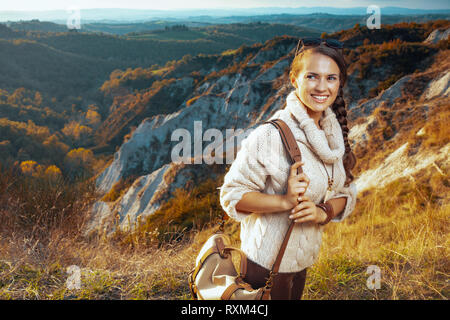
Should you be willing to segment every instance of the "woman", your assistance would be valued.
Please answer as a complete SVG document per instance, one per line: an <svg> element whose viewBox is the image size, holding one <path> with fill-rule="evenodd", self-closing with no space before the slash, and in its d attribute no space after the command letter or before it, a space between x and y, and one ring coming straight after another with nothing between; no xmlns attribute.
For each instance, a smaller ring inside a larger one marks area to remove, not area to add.
<svg viewBox="0 0 450 320"><path fill-rule="evenodd" d="M330 221L341 221L353 211L356 203L356 188L351 170L355 165L356 159L349 145L347 119L342 89L345 84L347 73L346 64L341 52L342 44L337 40L301 39L301 49L296 51L296 55L292 63L289 78L294 90L287 96L285 108L276 112L270 119L283 119L292 130L302 155L302 161L291 165L277 129L270 124L260 125L244 139L234 161L226 175L220 193L220 202L227 215L241 223L241 248L249 258L246 281L256 288L264 286L270 269L276 257L285 234L292 218L296 223L283 258L278 275L274 277L271 295L273 299L300 299L304 288L307 268L314 264L319 252L323 225ZM303 173L297 174L298 166L303 167Z"/></svg>

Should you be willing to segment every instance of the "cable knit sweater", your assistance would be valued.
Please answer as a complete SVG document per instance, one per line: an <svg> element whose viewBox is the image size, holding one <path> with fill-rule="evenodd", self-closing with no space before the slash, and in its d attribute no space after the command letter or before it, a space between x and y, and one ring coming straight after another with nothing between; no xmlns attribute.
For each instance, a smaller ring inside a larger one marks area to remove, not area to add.
<svg viewBox="0 0 450 320"><path fill-rule="evenodd" d="M288 217L290 211L260 214L248 214L236 211L235 206L245 193L255 191L271 194L286 194L288 178L291 164L277 129L270 124L262 124L250 133L241 143L241 147L224 179L224 183L220 190L220 204L228 215L241 223L241 248L251 260L268 269L272 268L290 221ZM323 161L331 178L332 172L332 165L334 165L334 181L330 198L347 197L345 210L331 221L341 221L355 209L357 191L355 183L351 183L348 187L344 187L345 175L343 160L345 149L342 131L335 114L330 107L325 110L320 121L323 130L319 129L307 112L304 106L293 90L286 98L287 104L285 108L277 111L270 119L283 119L292 131L299 146L304 164L303 171L310 179L310 183L305 194L316 204L323 202L328 184L327 174L323 165L319 158ZM312 265L318 257L321 241L323 226L310 222L295 225L282 261L279 272L297 272Z"/></svg>

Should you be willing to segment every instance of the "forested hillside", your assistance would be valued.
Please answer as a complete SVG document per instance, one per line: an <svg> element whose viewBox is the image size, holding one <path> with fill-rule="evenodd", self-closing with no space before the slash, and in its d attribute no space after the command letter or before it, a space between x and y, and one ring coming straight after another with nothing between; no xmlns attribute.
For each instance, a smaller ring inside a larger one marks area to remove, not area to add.
<svg viewBox="0 0 450 320"><path fill-rule="evenodd" d="M317 36L318 32L305 28L265 24L243 24L209 27L196 32L202 36L198 39L185 38L186 28L172 27L160 30L158 34L171 34L172 39L156 39L142 35L118 36L99 33L58 31L54 24L36 21L14 25L16 30L0 23L0 125L2 133L0 141L1 150L0 161L6 167L26 161L33 161L44 167L54 165L62 170L63 176L75 174L74 165L68 165L68 159L77 154L77 168L84 174L93 174L93 167L101 166L103 162L96 163L92 150L104 150L110 155L130 127L125 128L108 150L103 140L99 149L95 133L99 126L109 118L113 109L111 95L107 94L117 86L116 80L119 75L130 85L130 90L151 88L152 95L163 99L171 89L170 84L173 80L153 84L156 75L173 65L182 64L199 55L205 57L225 51L238 49L242 44L253 44L287 32L295 36ZM156 114L160 109L149 110L142 102L147 116ZM167 106L166 113L176 109ZM201 66L197 63L191 70Z"/></svg>
<svg viewBox="0 0 450 320"><path fill-rule="evenodd" d="M123 35L131 33L150 33L154 30L157 35L168 40L173 36L179 37L180 35L162 32L166 29L183 25L196 32L204 33L204 27L210 26L214 28L218 26L222 29L221 25L231 24L250 25L255 23L264 24L276 24L300 27L330 33L352 28L357 23L365 25L370 14L362 15L321 13L317 12L316 13L298 14L292 13L272 14L241 16L237 15L231 16L210 16L206 15L196 16L192 16L188 19L182 18L162 18L154 19L150 17L146 21L140 22L109 21L95 22L87 21L82 24L83 31L96 32L102 32L112 34ZM383 14L382 25L391 25L403 22L410 22L423 23L428 21L441 19L448 20L449 16L448 12L434 13L412 14L405 15L398 12L395 14ZM59 20L58 23L42 21L34 19L30 21L23 21L7 22L13 30L28 31L63 32L66 27L63 21Z"/></svg>
<svg viewBox="0 0 450 320"><path fill-rule="evenodd" d="M230 24L197 28L178 26L126 36L115 36L97 33L69 32L15 31L0 23L0 112L2 136L0 159L5 166L29 160L45 166L55 165L65 174L74 170L65 163L70 152L86 153L78 167L86 169L82 172L93 173L92 166L95 153L102 152L109 156L145 118L174 112L198 99L197 89L219 77L240 71L251 75L257 65L248 63L259 50L270 52L272 47L293 47L299 36L314 36L314 31L297 27L256 22L251 24ZM324 37L338 38L346 44L345 54L350 64L350 78L347 95L352 109L357 103L375 96L406 74L426 68L432 55L439 49L423 42L432 31L448 24L445 19L418 24L414 22L386 26L376 31L359 25L333 34L323 34ZM265 39L289 32L293 35L263 43ZM198 39L181 40L196 32ZM165 35L175 40L156 40ZM278 56L271 56L272 65ZM103 166L100 161L96 167ZM34 25L43 23L34 21ZM263 67L270 68L270 63Z"/></svg>
<svg viewBox="0 0 450 320"><path fill-rule="evenodd" d="M145 118L158 114L169 114L190 104L198 98L198 90L212 81L225 75L239 72L250 75L254 75L272 66L284 53L281 48L293 48L296 44L299 38L285 37L271 40L262 45L244 46L237 50L225 52L221 55L203 56L187 56L174 63L167 63L164 68L140 68L111 73L109 80L104 83L101 89L107 100L111 101L110 114L96 133L98 144L105 143L117 146L121 144L125 136ZM414 23L402 23L372 31L364 26L356 25L351 29L333 34L324 34L323 36L342 40L345 44L344 53L349 64L350 79L346 94L351 110L357 103L375 96L406 74L424 69L429 65L431 56L438 51L437 47L423 42L434 29L448 27L448 21L442 20L418 25ZM270 63L260 64L253 59L260 50L264 52L276 52L265 57Z"/></svg>

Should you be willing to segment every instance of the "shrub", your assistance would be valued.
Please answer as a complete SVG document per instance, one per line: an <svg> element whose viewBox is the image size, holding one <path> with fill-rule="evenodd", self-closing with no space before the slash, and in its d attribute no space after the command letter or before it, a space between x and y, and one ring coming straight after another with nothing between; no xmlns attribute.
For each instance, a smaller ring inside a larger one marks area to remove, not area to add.
<svg viewBox="0 0 450 320"><path fill-rule="evenodd" d="M125 243L132 243L137 242L141 243L152 244L156 240L159 245L173 241L178 241L184 238L192 230L199 230L207 226L214 220L222 215L222 210L220 204L216 187L218 182L223 179L208 179L192 189L191 191L181 188L175 190L172 198L165 203L155 212L143 221L138 223L136 230L132 233L123 235L118 231L115 236Z"/></svg>

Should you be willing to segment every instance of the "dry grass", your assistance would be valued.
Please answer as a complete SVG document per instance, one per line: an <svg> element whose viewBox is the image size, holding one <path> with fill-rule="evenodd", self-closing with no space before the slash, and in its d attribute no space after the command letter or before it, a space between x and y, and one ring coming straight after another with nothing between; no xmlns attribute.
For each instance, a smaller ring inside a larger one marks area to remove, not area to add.
<svg viewBox="0 0 450 320"><path fill-rule="evenodd" d="M20 237L1 242L0 255L5 259L0 261L0 297L4 299L184 299L188 298L187 283L187 274L190 268L190 256L195 254L181 245L168 245L163 248L124 248L116 244L99 239L88 241L63 237L59 239L55 232L46 247L41 246L39 241L31 243L24 237ZM71 275L67 268L73 264L81 268L80 288L69 290L66 286L66 281Z"/></svg>
<svg viewBox="0 0 450 320"><path fill-rule="evenodd" d="M449 236L448 223L450 212L448 200L448 175L442 174L449 169L441 165L441 172L432 167L418 173L411 179L397 180L381 190L370 190L361 194L355 212L342 223L333 223L326 227L319 259L314 266L309 269L304 299L448 299L449 251ZM55 229L50 232L46 241L17 233L0 236L0 298L5 299L190 299L187 277L201 245L214 230L211 226L191 233L180 242L159 246L137 241L127 242L111 241L100 235L96 238L86 239L80 236L81 231L68 233L67 230ZM67 290L66 281L70 275L66 270L71 264L81 267L81 289ZM370 265L377 265L381 271L381 288L377 290L369 289L365 283L370 275L365 272ZM239 224L228 222L227 231L232 237L235 244L239 245Z"/></svg>
<svg viewBox="0 0 450 320"><path fill-rule="evenodd" d="M426 192L406 179L402 179L391 184L382 190L372 190L358 205L353 215L342 223L329 225L324 234L323 243L319 260L310 271L305 295L305 299L449 299L448 283L450 270L449 259L449 229L448 224L450 213L449 204L426 196ZM381 286L378 290L368 289L366 282L370 275L365 272L370 265L379 266L381 273ZM415 189L409 193L407 189Z"/></svg>

